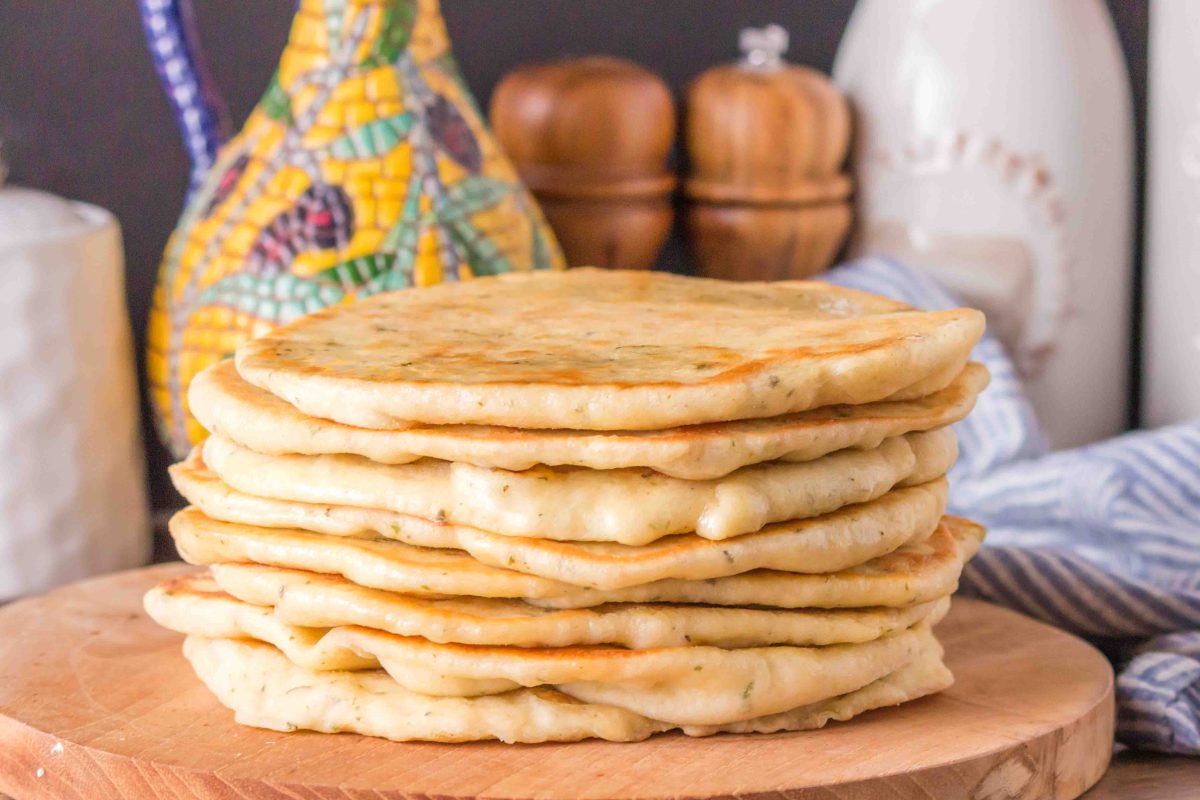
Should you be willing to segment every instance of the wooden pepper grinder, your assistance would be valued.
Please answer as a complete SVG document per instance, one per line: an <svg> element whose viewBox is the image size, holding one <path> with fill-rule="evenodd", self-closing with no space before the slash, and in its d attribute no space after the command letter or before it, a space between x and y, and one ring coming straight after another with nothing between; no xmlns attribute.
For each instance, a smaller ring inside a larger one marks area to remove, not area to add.
<svg viewBox="0 0 1200 800"><path fill-rule="evenodd" d="M658 76L630 61L607 57L589 57L518 68L506 76L495 89L490 110L492 129L524 181L537 198L571 266L589 265L623 269L650 268L670 231L673 216L670 197L677 181L667 164L676 129L675 109L669 89Z"/></svg>
<svg viewBox="0 0 1200 800"><path fill-rule="evenodd" d="M692 170L685 186L690 245L701 275L730 279L763 280L808 277L829 267L844 242L851 223L851 179L842 171L849 145L850 115L847 101L819 71L782 61L789 41L785 30L774 24L763 29L744 29L738 41L744 56L740 63L716 67L701 74L688 89L685 136Z"/></svg>

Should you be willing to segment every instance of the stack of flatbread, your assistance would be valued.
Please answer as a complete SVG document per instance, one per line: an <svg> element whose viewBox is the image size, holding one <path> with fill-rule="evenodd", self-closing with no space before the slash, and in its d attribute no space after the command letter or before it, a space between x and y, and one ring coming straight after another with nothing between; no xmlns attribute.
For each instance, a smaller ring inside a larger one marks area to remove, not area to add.
<svg viewBox="0 0 1200 800"><path fill-rule="evenodd" d="M170 530L184 559L209 571L156 587L145 602L158 622L187 635L183 651L198 675L242 723L280 730L350 731L398 740L539 742L599 738L629 742L675 728L691 735L808 729L941 690L952 682L933 631L984 531L969 521L943 515L957 441L948 426L968 414L988 375L967 356L983 331L982 315L972 310L922 312L880 297L817 283L730 283L662 274L577 270L504 276L388 294L311 315L241 347L234 358L199 375L190 388L190 409L213 435L171 474L191 506L174 516Z"/></svg>

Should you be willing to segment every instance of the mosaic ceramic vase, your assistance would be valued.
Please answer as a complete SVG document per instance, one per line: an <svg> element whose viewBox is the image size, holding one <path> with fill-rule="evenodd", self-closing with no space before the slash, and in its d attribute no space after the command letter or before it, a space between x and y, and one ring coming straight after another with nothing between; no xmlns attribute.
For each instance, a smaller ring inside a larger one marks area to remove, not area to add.
<svg viewBox="0 0 1200 800"><path fill-rule="evenodd" d="M239 135L222 144L223 113L203 68L187 6L179 0L141 0L144 23L161 77L176 108L193 163L193 189L183 215L166 248L150 319L147 359L152 398L162 436L179 457L206 433L187 411L186 388L196 372L230 355L240 343L310 311L372 293L514 270L562 268L562 255L538 208L495 143L454 62L437 0L301 0L278 70Z"/></svg>

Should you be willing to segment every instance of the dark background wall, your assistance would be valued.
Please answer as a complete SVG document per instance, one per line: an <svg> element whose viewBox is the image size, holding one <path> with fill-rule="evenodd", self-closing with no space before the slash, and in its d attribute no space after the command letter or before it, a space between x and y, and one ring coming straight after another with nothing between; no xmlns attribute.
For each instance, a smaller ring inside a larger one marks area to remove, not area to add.
<svg viewBox="0 0 1200 800"><path fill-rule="evenodd" d="M125 237L129 308L140 348L158 259L181 206L188 166L171 113L159 86L145 46L134 0L0 0L0 139L12 182L107 206L121 220ZM744 26L778 22L791 32L789 59L828 71L854 2L850 0L442 0L448 27L465 77L484 106L500 76L519 63L567 55L606 53L631 58L662 74L678 94L703 68L735 58L737 33ZM294 0L194 0L215 77L239 123L258 99L285 42ZM1143 139L1147 0L1109 0L1132 75L1140 143ZM153 499L159 508L177 502L164 474L168 458L147 426L146 437ZM664 252L664 265L682 267L682 251L676 240Z"/></svg>

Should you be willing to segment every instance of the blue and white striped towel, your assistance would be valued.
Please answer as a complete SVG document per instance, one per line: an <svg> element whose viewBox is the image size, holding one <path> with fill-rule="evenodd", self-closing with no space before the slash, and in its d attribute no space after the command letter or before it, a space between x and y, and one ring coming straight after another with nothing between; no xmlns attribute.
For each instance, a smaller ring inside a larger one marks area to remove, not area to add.
<svg viewBox="0 0 1200 800"><path fill-rule="evenodd" d="M962 456L952 472L951 510L987 525L988 543L963 573L962 590L1090 638L1116 660L1119 740L1131 747L1200 756L1200 420L1150 431L1131 433L1077 449L1050 453L1009 358L995 340L985 336L973 355L991 369L993 383L981 397L973 414L957 426ZM927 278L889 259L871 258L840 265L826 276L833 283L883 294L923 308L949 308L960 304Z"/></svg>

